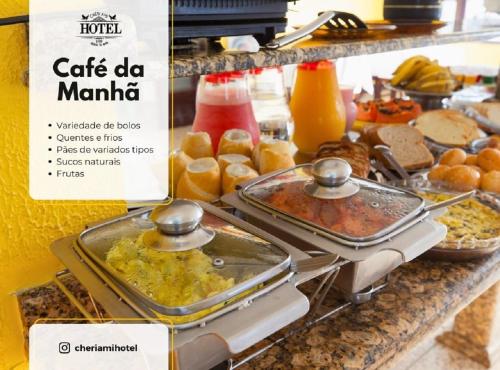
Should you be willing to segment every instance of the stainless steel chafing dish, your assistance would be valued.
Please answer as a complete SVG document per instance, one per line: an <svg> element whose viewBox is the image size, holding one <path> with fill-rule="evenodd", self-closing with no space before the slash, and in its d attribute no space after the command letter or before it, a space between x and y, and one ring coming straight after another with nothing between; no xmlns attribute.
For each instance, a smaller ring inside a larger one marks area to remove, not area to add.
<svg viewBox="0 0 500 370"><path fill-rule="evenodd" d="M327 158L312 164L301 165L254 179L242 185L238 192L226 195L221 199L224 203L235 208L242 218L302 250L308 251L313 250L336 254L351 263L343 265L334 284L349 296L368 290L376 281L385 276L402 263L410 261L443 240L446 234L446 227L433 220L442 204L426 207L423 199L412 192L352 176L348 162L338 158Z"/></svg>
<svg viewBox="0 0 500 370"><path fill-rule="evenodd" d="M90 227L79 235L58 240L50 248L102 306L109 315L117 321L123 318L134 318L152 322L167 318L173 322L169 325L175 333L173 352L179 369L205 369L214 366L247 348L301 317L309 311L310 301L295 286L327 272L329 277L338 268L336 256L313 258L270 234L209 204L182 200L176 200L170 205L141 209ZM178 284L181 300L173 300L176 284ZM181 276L190 282L198 289L182 285ZM216 289L209 284L213 280L224 283ZM174 284L168 277L177 272ZM160 278L159 284L149 284Z"/></svg>

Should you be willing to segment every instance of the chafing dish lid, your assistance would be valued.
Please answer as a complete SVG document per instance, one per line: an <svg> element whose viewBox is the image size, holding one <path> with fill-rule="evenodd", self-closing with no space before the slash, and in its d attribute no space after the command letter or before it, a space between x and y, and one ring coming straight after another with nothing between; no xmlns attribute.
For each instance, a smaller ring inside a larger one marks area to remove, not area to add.
<svg viewBox="0 0 500 370"><path fill-rule="evenodd" d="M397 229L420 212L425 205L425 201L414 193L352 176L349 164L338 158L326 158L311 164L301 165L263 177L249 183L240 190L239 194L242 199L277 216L284 215L288 219L299 225L308 225L347 241L360 242L378 239Z"/></svg>
<svg viewBox="0 0 500 370"><path fill-rule="evenodd" d="M147 299L154 302L156 309L165 308L159 311L165 314L180 315L193 313L224 301L269 280L288 269L290 262L290 257L287 251L243 229L241 221L226 213L206 204L201 207L197 202L178 200L170 206L133 212L125 217L90 228L80 235L79 242L83 249L103 267L107 268L123 282L137 290ZM155 237L167 236L166 244L157 245ZM169 251L168 243L174 243L174 249ZM146 238L154 236L152 246ZM192 249L189 243L194 243L196 247ZM180 241L168 240L180 237Z"/></svg>

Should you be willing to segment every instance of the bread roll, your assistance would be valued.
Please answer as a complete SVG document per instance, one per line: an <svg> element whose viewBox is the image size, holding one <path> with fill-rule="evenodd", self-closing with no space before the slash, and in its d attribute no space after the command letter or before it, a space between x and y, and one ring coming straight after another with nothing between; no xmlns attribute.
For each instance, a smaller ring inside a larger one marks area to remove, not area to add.
<svg viewBox="0 0 500 370"><path fill-rule="evenodd" d="M181 144L181 149L188 155L192 158L195 159L207 157L213 157L214 154L210 137L208 133L204 132L188 132L184 137Z"/></svg>
<svg viewBox="0 0 500 370"><path fill-rule="evenodd" d="M442 182L444 179L446 173L450 168L450 166L446 165L435 165L430 171L427 176L429 180L430 181L434 183L435 182Z"/></svg>
<svg viewBox="0 0 500 370"><path fill-rule="evenodd" d="M447 170L444 176L444 180L447 186L454 190L461 191L468 191L476 189L480 186L480 173L475 169L470 166L462 165L456 165Z"/></svg>
<svg viewBox="0 0 500 370"><path fill-rule="evenodd" d="M455 149L450 149L443 153L439 161L440 164L452 166L457 165L464 164L465 160L466 160L467 156L466 152L464 150L457 148L453 148Z"/></svg>
<svg viewBox="0 0 500 370"><path fill-rule="evenodd" d="M485 148L479 152L477 159L477 165L487 172L492 171L500 171L500 150L492 148Z"/></svg>
<svg viewBox="0 0 500 370"><path fill-rule="evenodd" d="M475 154L467 154L467 156L465 160L464 164L469 165L473 165L473 166L477 165L477 155Z"/></svg>
<svg viewBox="0 0 500 370"><path fill-rule="evenodd" d="M193 159L186 154L181 150L176 150L171 153L169 160L169 164L171 167L170 173L172 177L170 187L170 194L176 195L174 190L177 189L177 185L180 178L185 169L193 160Z"/></svg>
<svg viewBox="0 0 500 370"><path fill-rule="evenodd" d="M237 129L232 129L224 132L219 143L218 151L217 155L228 154L239 154L251 157L253 148L253 144L251 134L245 130Z"/></svg>
<svg viewBox="0 0 500 370"><path fill-rule="evenodd" d="M488 143L488 147L493 148L500 149L500 135L492 135L490 138Z"/></svg>
<svg viewBox="0 0 500 370"><path fill-rule="evenodd" d="M244 182L254 178L258 177L258 173L253 169L243 164L239 163L233 163L226 167L225 171L223 173L223 193L226 194L235 191L236 186Z"/></svg>
<svg viewBox="0 0 500 370"><path fill-rule="evenodd" d="M177 185L177 197L182 198L200 200L210 202L215 200L220 196L221 186L221 176L219 167L217 161L213 158L201 158L192 161L186 168Z"/></svg>
<svg viewBox="0 0 500 370"><path fill-rule="evenodd" d="M253 169L255 169L255 167L252 161L249 157L239 154L221 154L223 155L219 155L217 159L221 173L224 174L225 168L231 164L236 163L243 164Z"/></svg>
<svg viewBox="0 0 500 370"><path fill-rule="evenodd" d="M260 157L262 150L269 149L277 153L290 154L290 144L286 141L274 139L270 137L263 137L259 143L258 143L254 149L252 156L253 161L259 171L260 169Z"/></svg>
<svg viewBox="0 0 500 370"><path fill-rule="evenodd" d="M260 159L259 168L260 174L264 174L278 170L283 169L289 168L295 166L294 160L290 153L284 153L275 151L271 149L264 149L260 154Z"/></svg>
<svg viewBox="0 0 500 370"><path fill-rule="evenodd" d="M500 193L500 171L491 171L489 172L484 174L481 181L481 189L484 191L491 192Z"/></svg>

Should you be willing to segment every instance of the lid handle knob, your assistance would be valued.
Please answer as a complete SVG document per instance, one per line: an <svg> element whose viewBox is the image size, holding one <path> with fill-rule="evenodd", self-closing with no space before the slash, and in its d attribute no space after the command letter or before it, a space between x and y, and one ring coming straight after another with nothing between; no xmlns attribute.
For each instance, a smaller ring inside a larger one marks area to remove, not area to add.
<svg viewBox="0 0 500 370"><path fill-rule="evenodd" d="M150 217L151 221L154 222L157 228L162 234L175 236L189 233L195 230L199 225L203 216L203 209L196 203L190 200L176 199L172 203L158 206L151 212Z"/></svg>
<svg viewBox="0 0 500 370"><path fill-rule="evenodd" d="M340 158L332 157L334 158L327 158L321 159L314 163L312 169L312 174L316 182L320 185L326 187L338 187L344 185L349 179L351 175L352 171L350 164L346 161Z"/></svg>

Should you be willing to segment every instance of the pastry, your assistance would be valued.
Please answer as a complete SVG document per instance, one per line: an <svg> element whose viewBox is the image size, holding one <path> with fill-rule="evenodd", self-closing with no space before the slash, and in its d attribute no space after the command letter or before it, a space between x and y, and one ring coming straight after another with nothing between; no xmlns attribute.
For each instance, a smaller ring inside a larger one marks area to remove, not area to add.
<svg viewBox="0 0 500 370"><path fill-rule="evenodd" d="M224 132L220 140L217 155L228 154L240 154L251 158L253 146L252 138L249 132L239 129L232 129Z"/></svg>
<svg viewBox="0 0 500 370"><path fill-rule="evenodd" d="M236 163L238 163L246 165L250 167L250 168L254 168L254 165L252 161L249 157L239 154L223 154L218 156L217 160L220 168L221 173L223 174L226 167L231 164Z"/></svg>
<svg viewBox="0 0 500 370"><path fill-rule="evenodd" d="M492 148L486 148L481 150L478 154L477 161L477 165L487 172L492 171L500 171L500 150Z"/></svg>
<svg viewBox="0 0 500 370"><path fill-rule="evenodd" d="M264 174L278 170L282 169L286 169L295 166L294 159L290 153L286 153L275 151L272 149L264 149L260 154L260 159L259 168L260 174Z"/></svg>
<svg viewBox="0 0 500 370"><path fill-rule="evenodd" d="M217 161L213 158L209 158L208 157L194 160L188 165L181 176L177 186L177 197L182 198L200 200L210 202L215 200L220 196L221 184L221 176L219 167Z"/></svg>
<svg viewBox="0 0 500 370"><path fill-rule="evenodd" d="M439 162L440 164L452 166L462 164L464 164L467 158L467 153L463 150L458 148L454 148L454 149L447 150L446 152L441 155Z"/></svg>
<svg viewBox="0 0 500 370"><path fill-rule="evenodd" d="M469 165L476 165L477 163L477 155L475 154L467 154L466 157L464 164Z"/></svg>
<svg viewBox="0 0 500 370"><path fill-rule="evenodd" d="M481 190L489 192L500 193L500 171L491 171L489 172L484 174L481 180Z"/></svg>
<svg viewBox="0 0 500 370"><path fill-rule="evenodd" d="M444 176L444 180L447 186L454 190L461 191L468 191L473 190L479 188L480 184L480 173L475 169L470 166L462 165L456 165L447 170Z"/></svg>
<svg viewBox="0 0 500 370"><path fill-rule="evenodd" d="M316 159L331 157L337 157L346 160L351 166L354 175L364 178L367 178L370 170L369 147L365 144L360 142L341 141L339 142L327 142L320 145L318 152L316 155Z"/></svg>
<svg viewBox="0 0 500 370"><path fill-rule="evenodd" d="M260 170L260 156L261 152L265 149L269 149L275 152L290 154L290 147L288 142L286 141L274 139L270 137L263 137L259 143L255 147L253 151L252 158L255 165L258 170Z"/></svg>
<svg viewBox="0 0 500 370"><path fill-rule="evenodd" d="M490 138L488 143L488 147L493 148L500 149L500 135L492 135Z"/></svg>
<svg viewBox="0 0 500 370"><path fill-rule="evenodd" d="M194 160L186 154L181 150L176 150L171 153L169 160L169 163L171 167L170 173L172 177L171 182L170 194L173 194L175 197L175 191L174 191L177 187L178 182L187 165Z"/></svg>
<svg viewBox="0 0 500 370"><path fill-rule="evenodd" d="M244 182L259 176L257 172L253 169L243 164L239 163L233 163L226 167L222 177L223 193L226 194L235 191L236 186Z"/></svg>
<svg viewBox="0 0 500 370"><path fill-rule="evenodd" d="M427 176L430 181L434 183L435 182L440 182L444 181L445 176L446 172L450 169L450 166L446 165L435 165L430 171Z"/></svg>
<svg viewBox="0 0 500 370"><path fill-rule="evenodd" d="M465 146L471 141L479 137L477 123L460 112L456 111L455 110L435 110L426 112L416 119L415 127L425 136L438 143L450 146Z"/></svg>
<svg viewBox="0 0 500 370"><path fill-rule="evenodd" d="M209 135L205 132L188 132L184 137L181 144L181 149L188 155L192 158L195 159L207 157L211 157L214 155L211 140Z"/></svg>

